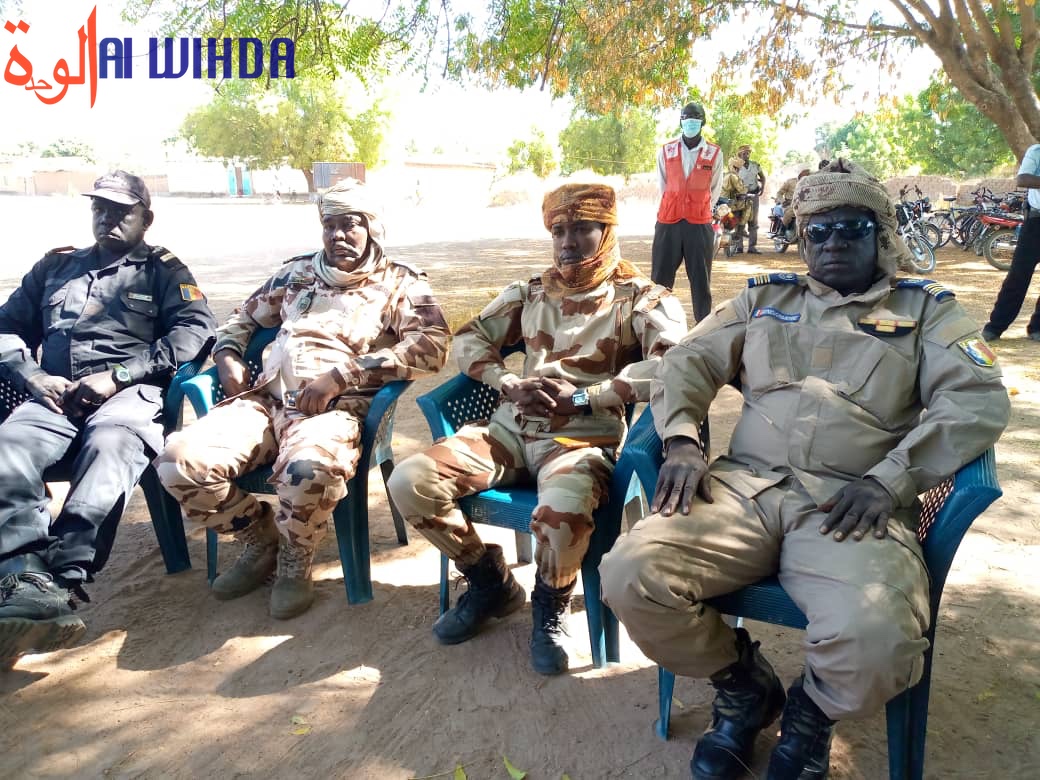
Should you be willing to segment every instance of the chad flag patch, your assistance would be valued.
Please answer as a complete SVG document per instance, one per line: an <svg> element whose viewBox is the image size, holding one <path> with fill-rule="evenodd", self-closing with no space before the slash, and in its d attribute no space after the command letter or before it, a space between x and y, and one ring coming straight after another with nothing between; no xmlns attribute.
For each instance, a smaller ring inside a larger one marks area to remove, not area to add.
<svg viewBox="0 0 1040 780"><path fill-rule="evenodd" d="M989 367L993 366L997 359L995 354L982 338L969 338L957 342L957 346L974 362L979 365Z"/></svg>
<svg viewBox="0 0 1040 780"><path fill-rule="evenodd" d="M206 300L205 296L197 286L192 284L180 284L179 287L182 300L187 301Z"/></svg>

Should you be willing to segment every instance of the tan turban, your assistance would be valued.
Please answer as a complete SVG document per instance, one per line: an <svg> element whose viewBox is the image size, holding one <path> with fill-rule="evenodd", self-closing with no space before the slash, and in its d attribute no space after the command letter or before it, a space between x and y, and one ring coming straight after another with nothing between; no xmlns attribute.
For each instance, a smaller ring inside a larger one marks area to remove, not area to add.
<svg viewBox="0 0 1040 780"><path fill-rule="evenodd" d="M910 251L896 232L898 224L894 203L882 183L858 165L840 157L824 168L800 178L795 190L793 205L799 234L803 232L810 216L842 207L856 207L872 211L875 217L877 240L878 268L886 276L894 276L898 271L912 268Z"/></svg>
<svg viewBox="0 0 1040 780"><path fill-rule="evenodd" d="M326 261L323 250L314 270L330 285L338 287L352 286L366 279L385 265L382 243L384 232L382 223L378 216L379 208L363 183L353 178L347 178L336 183L319 198L318 207L320 218L350 214L359 214L365 217L369 238L368 248L355 269L348 272L338 270Z"/></svg>
<svg viewBox="0 0 1040 780"><path fill-rule="evenodd" d="M745 150L750 152L752 147L748 144L743 144L745 145L741 145L738 149L738 153L745 151Z"/></svg>
<svg viewBox="0 0 1040 780"><path fill-rule="evenodd" d="M566 277L556 265L542 274L542 281L547 293L556 298L590 289L612 276L620 281L639 276L639 270L620 257L615 227L617 223L616 194L609 185L594 184L568 184L546 194L542 203L543 222L547 230L562 222L592 221L604 224L604 232L595 256L576 264L567 265Z"/></svg>

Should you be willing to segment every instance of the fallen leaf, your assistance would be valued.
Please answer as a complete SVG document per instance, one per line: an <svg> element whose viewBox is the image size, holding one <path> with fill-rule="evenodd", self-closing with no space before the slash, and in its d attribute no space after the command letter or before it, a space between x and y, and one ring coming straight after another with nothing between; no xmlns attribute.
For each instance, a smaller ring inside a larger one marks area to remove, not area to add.
<svg viewBox="0 0 1040 780"><path fill-rule="evenodd" d="M685 705L677 697L673 696L672 701L673 706L677 706L680 709L685 709Z"/></svg>
<svg viewBox="0 0 1040 780"><path fill-rule="evenodd" d="M453 775L453 780L467 780L467 776L464 770L462 764L456 766Z"/></svg>
<svg viewBox="0 0 1040 780"><path fill-rule="evenodd" d="M503 755L503 761L508 773L513 780L524 780L527 776L527 772L518 769L510 762L508 758Z"/></svg>
<svg viewBox="0 0 1040 780"><path fill-rule="evenodd" d="M1012 396L1016 396L1019 394L1019 390L1017 388L1013 387L1012 388L1008 388L1008 395L1014 397Z"/></svg>
<svg viewBox="0 0 1040 780"><path fill-rule="evenodd" d="M310 725L304 716L297 714L291 717L290 722L293 727L290 732L293 735L301 736L309 734L312 729Z"/></svg>
<svg viewBox="0 0 1040 780"><path fill-rule="evenodd" d="M996 693L991 690L986 690L976 695L975 699L976 703L982 703L991 699L996 698Z"/></svg>

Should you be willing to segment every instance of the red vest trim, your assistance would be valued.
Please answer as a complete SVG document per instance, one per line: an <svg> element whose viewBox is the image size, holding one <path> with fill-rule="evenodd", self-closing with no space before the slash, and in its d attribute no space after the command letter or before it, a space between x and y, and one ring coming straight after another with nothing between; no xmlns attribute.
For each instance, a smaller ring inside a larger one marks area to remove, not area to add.
<svg viewBox="0 0 1040 780"><path fill-rule="evenodd" d="M711 191L712 174L720 150L718 146L704 141L688 178L683 171L680 139L664 144L663 149L665 168L665 190L662 196L657 217L658 222L671 224L684 220L691 224L710 224L712 216Z"/></svg>

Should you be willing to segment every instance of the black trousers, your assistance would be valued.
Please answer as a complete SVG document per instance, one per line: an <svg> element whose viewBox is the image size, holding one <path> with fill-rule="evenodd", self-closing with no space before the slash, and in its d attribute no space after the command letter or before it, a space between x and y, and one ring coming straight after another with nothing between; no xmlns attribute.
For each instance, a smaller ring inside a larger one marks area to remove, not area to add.
<svg viewBox="0 0 1040 780"><path fill-rule="evenodd" d="M988 328L1001 334L1011 325L1018 315L1022 307L1036 267L1040 260L1040 210L1032 209L1029 216L1023 224L1016 249L1013 256L1011 266L1002 285L989 318ZM1040 297L1027 326L1027 333L1040 332Z"/></svg>
<svg viewBox="0 0 1040 780"><path fill-rule="evenodd" d="M671 224L656 222L651 257L652 264L651 275L652 281L670 289L674 288L677 269L684 262L692 293L694 318L698 322L710 313L712 305L710 277L714 246L714 232L710 224L691 224L684 220Z"/></svg>
<svg viewBox="0 0 1040 780"><path fill-rule="evenodd" d="M107 560L117 527L131 493L148 464L162 444L161 391L157 387L136 385L118 392L89 417L76 419L51 411L34 400L18 406L0 426L0 563L30 552L40 557L50 572L70 585L87 581ZM60 514L52 520L46 508L49 502L44 480L44 471L57 463L68 464L70 489Z"/></svg>

